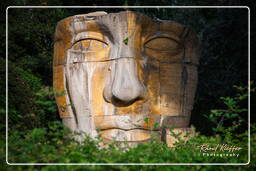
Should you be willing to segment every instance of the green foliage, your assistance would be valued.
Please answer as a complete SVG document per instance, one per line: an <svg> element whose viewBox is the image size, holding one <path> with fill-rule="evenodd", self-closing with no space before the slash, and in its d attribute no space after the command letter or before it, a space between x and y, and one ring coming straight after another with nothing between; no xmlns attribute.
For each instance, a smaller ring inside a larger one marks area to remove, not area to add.
<svg viewBox="0 0 256 171"><path fill-rule="evenodd" d="M103 143L98 139L93 140L87 136L84 141L80 143L75 141L70 138L71 133L64 129L63 128L61 122L50 122L47 128L36 128L30 131L21 132L15 131L9 133L9 152L8 154L10 163L14 162L17 163L21 162L48 163L191 163L198 162L196 163L211 162L227 162L234 163L247 162L247 149L244 145L244 141L237 142L232 140L228 141L225 143L243 147L239 157L206 157L201 155L198 146L205 143L210 144L223 144L221 136L208 137L201 135L197 135L187 142L188 143L182 142L176 143L176 149L170 148L157 139L154 139L148 143L144 144L140 144L134 148L126 148L115 143L109 144L109 148L100 148L98 143ZM256 125L253 125L252 130L253 134L252 138L253 142L252 146L255 145L255 140ZM45 169L59 170L54 166L44 166ZM256 158L255 153L252 153L253 157Z"/></svg>
<svg viewBox="0 0 256 171"><path fill-rule="evenodd" d="M40 106L39 107L41 110L42 114L49 113L51 114L57 111L56 108L56 103L53 95L53 91L52 88L46 87L42 89L36 93L37 101L36 99L35 103Z"/></svg>
<svg viewBox="0 0 256 171"><path fill-rule="evenodd" d="M10 125L18 125L19 119L23 117L27 117L28 115L32 115L36 106L34 102L35 98L35 94L34 93L40 89L41 85L41 79L32 74L30 70L25 70L18 66L13 63L9 62L8 69L9 69L8 86L8 95L9 121ZM26 122L24 122L24 125L29 124Z"/></svg>
<svg viewBox="0 0 256 171"><path fill-rule="evenodd" d="M245 130L247 126L247 121L240 116L243 114L248 112L247 108L241 108L240 104L245 101L247 104L248 96L248 87L236 86L232 86L238 91L236 95L232 97L220 97L220 101L221 99L224 105L225 103L225 109L216 109L210 110L210 114L205 115L205 117L209 119L210 121L214 123L214 127L212 127L212 129L215 133L219 133L222 136L226 138L230 138L231 135L239 130ZM252 93L255 92L255 88L252 88L251 91Z"/></svg>
<svg viewBox="0 0 256 171"><path fill-rule="evenodd" d="M159 140L155 139L145 144L141 144L134 148L129 148L121 152L119 148L124 148L115 143L109 144L109 148L100 148L99 146L100 140L93 140L87 136L84 141L80 143L70 139L70 131L63 129L61 122L50 122L47 128L36 128L30 131L22 132L16 131L10 132L9 139L9 162L33 162L37 163L44 162L55 163L53 162L62 163L129 163L178 163L187 162L185 163L194 162L247 162L247 150L244 149L241 157L237 159L227 158L206 158L199 155L198 145L204 143L212 143L216 144L221 143L221 136L211 137L206 137L202 135L198 135L186 143L177 143L175 149L169 148ZM241 146L243 142L236 144ZM232 141L226 142L231 143Z"/></svg>
<svg viewBox="0 0 256 171"><path fill-rule="evenodd" d="M58 120L58 114L56 102L54 96L53 88L51 87L44 87L35 93L36 98L35 99L35 103L37 107L37 117L39 120L38 125L41 127L45 127L49 121L53 121Z"/></svg>
<svg viewBox="0 0 256 171"><path fill-rule="evenodd" d="M247 96L243 94L248 92L246 88L235 86L241 91L246 91L242 93L238 93L235 97L222 97L223 101L227 108L224 110L212 110L209 119L212 121L218 121L224 116L228 119L223 119L222 130L222 134L209 137L198 133L188 141L183 141L180 137L179 133L174 133L171 135L180 140L175 144L175 148L170 148L159 139L153 136L152 140L147 143L141 144L133 148L131 148L125 144L119 144L115 142L111 143L105 143L99 138L93 139L85 135L84 141L78 142L72 139L72 134L68 129L64 128L62 123L58 121L54 121L50 122L45 126L41 128L35 128L31 130L21 131L15 130L9 132L8 157L8 161L11 163L27 163L25 162L36 163L246 163L248 160L248 132L237 133L233 131L233 125L224 125L228 120L235 118L231 115L227 115L230 111L238 113L246 110L241 110L237 105L239 104L239 100L246 100ZM207 157L202 154L200 146L204 144L208 144L212 145L221 144L226 144L242 148L238 157ZM254 123L251 128L252 134L252 148L255 144L256 136L256 126ZM53 92L49 89L45 89L37 95L44 97L47 94L53 94ZM134 167L128 168L113 166L112 169L118 169L134 170ZM58 170L59 168L52 166L44 166L43 169ZM141 167L142 170L152 169L156 166L150 166L148 167ZM49 106L49 104L40 102L41 105L45 106L45 111ZM101 169L103 166L95 166L90 169ZM246 169L249 170L255 168L255 164ZM199 166L200 169L205 169L209 166ZM252 158L256 158L255 153L250 153L253 155ZM80 134L74 132L73 136L80 135ZM198 168L193 168L190 170L198 170ZM76 167L77 171L82 167ZM63 169L67 169L70 167L63 167ZM148 117L144 122L148 121ZM169 131L173 131L171 127ZM220 170L224 170L224 168L220 168ZM253 147L253 152L256 150ZM242 168L237 169L242 171ZM182 168L186 168L184 165Z"/></svg>
<svg viewBox="0 0 256 171"><path fill-rule="evenodd" d="M21 131L38 127L43 127L47 126L48 122L58 120L58 113L56 104L53 91L51 87L44 87L34 92L32 97L31 97L30 101L33 100L33 103L29 103L29 105L33 106L33 109L28 112L29 113L24 114L12 108L10 108L8 113L9 125L9 129L12 130L17 130ZM23 96L25 99L27 94ZM21 104L19 105L23 105L25 104ZM25 103L26 105L26 100Z"/></svg>

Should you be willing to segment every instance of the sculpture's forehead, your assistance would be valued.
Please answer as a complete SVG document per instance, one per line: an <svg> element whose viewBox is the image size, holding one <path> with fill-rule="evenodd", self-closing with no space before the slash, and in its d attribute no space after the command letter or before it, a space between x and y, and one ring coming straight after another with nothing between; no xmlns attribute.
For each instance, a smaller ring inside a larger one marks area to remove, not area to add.
<svg viewBox="0 0 256 171"><path fill-rule="evenodd" d="M184 26L175 22L171 21L157 21L150 18L141 14L129 11L123 11L125 12L113 13L108 14L103 12L99 12L82 15L78 15L67 18L58 23L57 29L61 30L68 33L73 37L81 33L92 32L97 32L103 34L107 34L111 35L115 39L122 39L131 35L136 32L140 32L142 36L159 32L166 32L175 35L179 37L184 30ZM60 34L59 37L63 36L67 37L67 34Z"/></svg>

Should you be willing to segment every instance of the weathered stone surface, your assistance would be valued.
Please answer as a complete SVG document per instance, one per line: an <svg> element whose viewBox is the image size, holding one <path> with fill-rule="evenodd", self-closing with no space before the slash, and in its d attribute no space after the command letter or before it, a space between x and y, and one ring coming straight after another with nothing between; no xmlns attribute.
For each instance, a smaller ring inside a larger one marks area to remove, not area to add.
<svg viewBox="0 0 256 171"><path fill-rule="evenodd" d="M59 113L65 125L74 131L82 131L93 137L100 135L105 141L126 141L138 143L146 141L150 139L152 131L161 132L164 127L173 127L180 130L188 130L189 122L195 94L197 81L197 67L199 60L199 42L194 32L189 28L172 21L155 21L141 14L128 11L113 13L98 12L73 16L60 21L57 25L55 36L53 68L54 66L54 86ZM169 145L175 141L167 132L165 139Z"/></svg>

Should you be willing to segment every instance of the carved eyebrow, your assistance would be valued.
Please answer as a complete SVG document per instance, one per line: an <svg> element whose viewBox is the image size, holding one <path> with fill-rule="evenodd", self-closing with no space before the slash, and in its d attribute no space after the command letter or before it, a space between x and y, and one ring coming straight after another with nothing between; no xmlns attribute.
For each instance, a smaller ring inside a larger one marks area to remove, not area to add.
<svg viewBox="0 0 256 171"><path fill-rule="evenodd" d="M90 30L90 29L88 30L84 29L84 30L79 32L75 35L73 41L72 39L72 44L75 44L73 43L80 41L78 40L89 39L93 39L98 40L104 42L109 41L114 44L114 38L107 26L100 24L99 23L98 28L100 30Z"/></svg>
<svg viewBox="0 0 256 171"><path fill-rule="evenodd" d="M101 24L97 22L96 22L98 25L101 32L102 33L107 36L110 42L113 43L114 43L114 38L111 32L107 26L103 24Z"/></svg>
<svg viewBox="0 0 256 171"><path fill-rule="evenodd" d="M103 38L100 38L100 36L96 36L95 38L95 34L101 35L103 37L107 37L110 42L114 43L114 39L112 34L107 25L105 25L101 20L97 20L100 18L96 18L99 16L94 16L92 17L97 17L89 21L84 19L83 16L82 17L83 21L82 19L81 21L81 17L77 17L73 20L71 29L76 38L72 42L78 41L82 35L82 39L89 38L91 38L91 34L87 37L84 35L88 33L93 33L92 39L93 38L98 39L103 41ZM86 17L88 17L87 15ZM90 15L89 17L91 17Z"/></svg>

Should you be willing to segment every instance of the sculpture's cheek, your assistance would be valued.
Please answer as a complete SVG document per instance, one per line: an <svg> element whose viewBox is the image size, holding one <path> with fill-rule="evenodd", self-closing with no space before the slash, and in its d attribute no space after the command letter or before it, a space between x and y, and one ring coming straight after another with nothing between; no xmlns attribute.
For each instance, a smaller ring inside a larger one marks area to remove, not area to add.
<svg viewBox="0 0 256 171"><path fill-rule="evenodd" d="M180 114L181 102L182 94L180 93L183 93L181 87L181 75L182 69L180 64L171 64L161 63L160 68L160 78L161 90L160 94L161 104L161 114L164 115L171 115L171 116Z"/></svg>
<svg viewBox="0 0 256 171"><path fill-rule="evenodd" d="M162 63L160 66L160 78L161 90L160 94L161 112L162 115L175 116L184 115L189 116L190 112L192 109L193 99L196 87L197 77L196 78L197 72L196 66L192 65L174 64L170 64Z"/></svg>
<svg viewBox="0 0 256 171"><path fill-rule="evenodd" d="M153 61L155 62L151 62L148 64L149 66L147 70L148 74L145 75L145 80L148 92L148 102L150 111L149 114L156 115L161 115L160 110L160 83L159 76L160 72L159 67L160 65L158 61Z"/></svg>
<svg viewBox="0 0 256 171"><path fill-rule="evenodd" d="M87 81L91 82L89 83L90 87L89 92L91 92L90 100L91 106L91 112L93 116L106 115L112 115L113 110L113 106L105 101L103 97L103 91L105 86L107 82L107 78L109 77L108 69L110 64L108 63L110 62L100 62L96 63L88 63L87 65L92 68L94 68L91 72L91 78Z"/></svg>

